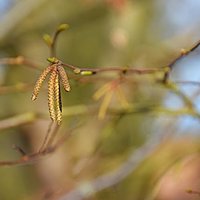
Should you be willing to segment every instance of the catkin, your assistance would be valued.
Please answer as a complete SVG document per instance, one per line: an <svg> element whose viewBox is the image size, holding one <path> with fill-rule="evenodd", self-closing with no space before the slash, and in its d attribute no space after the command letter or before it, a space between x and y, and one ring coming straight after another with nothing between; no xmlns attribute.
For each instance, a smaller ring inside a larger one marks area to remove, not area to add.
<svg viewBox="0 0 200 200"><path fill-rule="evenodd" d="M64 70L63 66L58 66L58 70L60 75L62 84L64 88L67 92L69 92L71 88L70 87L70 86L69 82L68 77L65 70Z"/></svg>
<svg viewBox="0 0 200 200"><path fill-rule="evenodd" d="M52 71L49 78L48 85L48 103L50 118L54 121L56 121L56 117L55 106L54 102L55 103L54 99L55 89L55 82L57 74L57 71L55 66L52 70Z"/></svg>
<svg viewBox="0 0 200 200"><path fill-rule="evenodd" d="M55 79L55 83L54 96L55 104L56 116L56 120L58 124L60 124L62 120L61 104L60 90L59 79L58 72Z"/></svg>
<svg viewBox="0 0 200 200"><path fill-rule="evenodd" d="M62 117L62 106L60 89L59 75L63 86L66 91L70 91L70 86L67 75L62 65L54 64L49 66L42 72L35 85L32 96L31 100L36 100L43 82L48 74L50 73L48 84L48 104L50 117L53 121L58 123L59 124L61 123Z"/></svg>
<svg viewBox="0 0 200 200"><path fill-rule="evenodd" d="M45 69L44 69L37 81L34 88L31 99L34 101L35 100L36 100L40 90L42 84L48 74L52 69L52 66L49 66Z"/></svg>
<svg viewBox="0 0 200 200"><path fill-rule="evenodd" d="M99 119L104 119L106 112L108 108L109 104L111 101L113 95L113 91L109 91L111 92L107 92L104 97L103 99L103 103L102 101L99 111L98 116Z"/></svg>

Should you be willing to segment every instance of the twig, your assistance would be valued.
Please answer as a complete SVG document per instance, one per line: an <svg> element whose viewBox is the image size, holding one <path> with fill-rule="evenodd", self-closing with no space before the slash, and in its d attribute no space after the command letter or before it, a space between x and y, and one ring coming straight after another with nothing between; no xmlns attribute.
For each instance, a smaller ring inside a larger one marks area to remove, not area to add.
<svg viewBox="0 0 200 200"><path fill-rule="evenodd" d="M48 141L47 142L47 147L52 145L57 134L60 126L58 124L54 123L53 124L54 126L51 134Z"/></svg>
<svg viewBox="0 0 200 200"><path fill-rule="evenodd" d="M4 86L0 86L0 92L1 96L3 94L13 93L20 92L24 92L28 91L33 88L32 84L20 83L18 83L14 85Z"/></svg>
<svg viewBox="0 0 200 200"><path fill-rule="evenodd" d="M176 84L189 85L193 85L199 87L200 87L200 82L198 81L180 81L176 80L178 81L172 81Z"/></svg>
<svg viewBox="0 0 200 200"><path fill-rule="evenodd" d="M52 130L53 122L54 121L51 121L48 128L47 133L46 132L45 137L40 148L39 147L39 152L42 152L47 146L46 145L49 139L50 134Z"/></svg>
<svg viewBox="0 0 200 200"><path fill-rule="evenodd" d="M172 82L170 82L168 81L167 83L163 85L164 87L170 90L170 92L172 92L181 98L181 99L189 109L194 109L194 106L192 100L186 95Z"/></svg>
<svg viewBox="0 0 200 200"><path fill-rule="evenodd" d="M26 154L26 152L20 147L14 144L12 147L12 148L18 152L23 156L27 155Z"/></svg>
<svg viewBox="0 0 200 200"><path fill-rule="evenodd" d="M156 67L152 68L148 67L128 67L112 66L108 66L104 68L100 67L91 68L87 67L78 67L70 64L62 63L60 60L60 62L63 66L68 68L72 70L73 71L77 74L88 75L92 75L103 72L120 72L126 74L126 73L141 74L150 74L160 72L164 72L169 68L167 67Z"/></svg>
<svg viewBox="0 0 200 200"><path fill-rule="evenodd" d="M198 48L200 44L200 41L198 41L188 50L182 49L179 55L174 59L167 65L169 68L168 72L167 70L163 78L163 82L166 83L169 77L169 75L171 71L172 70L175 63L176 63L184 57L187 56L187 55L195 50L197 49L195 48Z"/></svg>
<svg viewBox="0 0 200 200"><path fill-rule="evenodd" d="M34 163L38 161L48 155L54 152L60 147L61 147L64 142L68 139L71 134L77 127L73 127L67 131L66 135L63 136L59 139L57 141L54 145L48 146L41 151L39 153L39 151L35 153L30 154L26 154L23 150L23 153L21 150L22 150L20 147L16 147L15 145L15 150L16 148L18 152L19 150L21 154L22 152L22 157L21 158L17 160L5 161L0 161L0 166L10 166L25 165Z"/></svg>
<svg viewBox="0 0 200 200"><path fill-rule="evenodd" d="M26 58L22 56L18 56L16 57L4 58L0 58L0 63L1 65L5 64L10 65L24 65L34 69L41 70L41 69L39 66L38 68L38 64L34 62L33 61Z"/></svg>

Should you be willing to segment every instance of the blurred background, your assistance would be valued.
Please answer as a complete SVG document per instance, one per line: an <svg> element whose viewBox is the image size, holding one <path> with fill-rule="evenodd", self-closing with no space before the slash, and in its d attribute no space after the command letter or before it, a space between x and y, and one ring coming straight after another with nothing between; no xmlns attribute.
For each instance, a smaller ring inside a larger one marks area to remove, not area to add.
<svg viewBox="0 0 200 200"><path fill-rule="evenodd" d="M86 79L78 79L68 70L72 91L68 93L62 92L64 118L58 136L65 135L71 127L77 127L66 141L58 150L34 163L20 166L0 167L0 200L22 200L59 199L78 188L82 193L83 199L108 200L147 200L151 199L162 200L194 200L199 199L200 185L200 161L199 152L200 148L199 135L200 128L199 117L188 113L181 115L166 113L153 113L144 111L152 106L160 106L173 111L185 109L186 105L184 99L189 99L198 113L199 109L200 77L200 49L198 48L175 64L170 76L170 80L175 82L180 95L154 82L160 74L148 75L128 75L132 81L122 87L128 102L142 109L137 112L112 115L106 114L105 119L98 119L98 109L93 110L101 105L102 100L96 101L92 98L95 92L110 80L116 78L116 74L106 74ZM42 38L45 33L52 34L58 25L65 22L71 27L65 32L60 34L57 44L57 56L61 61L81 67L106 67L110 66L133 67L158 67L167 66L175 57L179 55L182 48L188 49L200 39L200 0L192 0L78 0L69 1L58 0L0 0L0 57L4 58L20 56L26 57L43 69L48 65L46 60L49 56L49 50ZM38 150L47 131L50 121L48 116L47 97L47 88L45 83L36 103L31 101L31 95L34 84L41 71L24 65L15 65L1 64L0 69L0 138L0 161L20 159L20 154L12 149L13 144L18 145L28 153L34 152ZM122 180L98 192L93 191L90 181L116 170L125 163L141 145L155 138L161 138L151 155L146 158ZM114 107L120 107L119 101L114 99L109 106ZM12 125L10 118L24 122ZM187 190L195 190L197 194L189 194ZM36 113L42 114L43 118L37 117ZM5 127L7 120L10 125Z"/></svg>

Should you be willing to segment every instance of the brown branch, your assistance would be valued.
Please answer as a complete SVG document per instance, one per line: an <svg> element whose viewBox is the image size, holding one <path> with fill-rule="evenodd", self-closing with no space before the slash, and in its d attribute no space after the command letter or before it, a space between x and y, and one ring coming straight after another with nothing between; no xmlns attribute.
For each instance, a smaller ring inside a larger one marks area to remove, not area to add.
<svg viewBox="0 0 200 200"><path fill-rule="evenodd" d="M70 69L75 73L77 74L88 75L92 75L103 72L120 72L126 74L126 73L141 74L150 74L160 72L164 72L169 68L167 67L156 67L152 68L148 67L122 67L118 66L112 67L109 66L104 68L100 67L91 68L87 67L80 67L82 68L69 64L63 63L60 61L59 61L62 65L62 66L66 67Z"/></svg>
<svg viewBox="0 0 200 200"><path fill-rule="evenodd" d="M26 154L26 152L20 147L16 145L13 145L12 148L18 152L23 156L27 155Z"/></svg>
<svg viewBox="0 0 200 200"><path fill-rule="evenodd" d="M18 83L14 85L4 86L0 86L0 95L11 93L21 92L25 92L31 90L32 90L33 85L31 84L22 83Z"/></svg>
<svg viewBox="0 0 200 200"><path fill-rule="evenodd" d="M5 161L0 161L0 166L11 166L22 165L31 164L35 162L40 160L43 157L55 151L57 146L53 146L49 147L44 150L43 151L30 154L25 155L21 157L21 158L17 160Z"/></svg>
<svg viewBox="0 0 200 200"><path fill-rule="evenodd" d="M51 121L48 128L47 132L41 146L39 149L39 152L41 152L47 147L47 143L49 139L51 131L52 131L53 121Z"/></svg>
<svg viewBox="0 0 200 200"><path fill-rule="evenodd" d="M174 59L167 65L169 68L168 72L167 70L163 78L163 82L166 83L169 77L169 75L171 71L172 70L175 63L176 63L184 57L188 55L188 54L192 52L198 48L200 44L200 41L198 41L188 50L182 49L179 55Z"/></svg>
<svg viewBox="0 0 200 200"><path fill-rule="evenodd" d="M30 154L26 154L20 147L16 146L15 145L15 150L16 150L22 154L22 157L20 159L7 161L0 161L0 167L4 166L12 166L23 165L32 164L38 161L48 155L54 152L60 147L61 147L66 140L71 136L71 133L78 127L74 127L69 130L68 130L66 134L56 141L54 145L48 146L42 150L35 153Z"/></svg>
<svg viewBox="0 0 200 200"><path fill-rule="evenodd" d="M150 67L109 67L109 66L104 68L100 67L91 68L79 67L59 61L62 65L74 71L74 73L78 74L89 75L93 75L102 72L112 72L114 71L124 73L145 74L150 74L158 72L164 72L163 83L167 83L166 82L168 79L169 74L171 71L175 63L177 62L184 57L198 48L200 44L200 41L199 41L188 50L186 50L182 49L181 52L176 58L169 62L169 64L165 66L159 67L150 68Z"/></svg>
<svg viewBox="0 0 200 200"><path fill-rule="evenodd" d="M6 65L24 65L34 69L41 70L40 66L39 68L38 65L38 64L29 59L26 58L22 56L18 56L16 57L4 58L0 58L0 64L4 65L8 64Z"/></svg>

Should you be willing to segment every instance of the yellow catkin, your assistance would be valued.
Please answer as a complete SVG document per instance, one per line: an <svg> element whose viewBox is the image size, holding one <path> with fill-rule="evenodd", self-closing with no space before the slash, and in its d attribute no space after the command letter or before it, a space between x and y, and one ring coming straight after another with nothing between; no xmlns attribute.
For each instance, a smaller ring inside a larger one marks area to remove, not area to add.
<svg viewBox="0 0 200 200"><path fill-rule="evenodd" d="M60 87L59 83L59 79L58 72L55 79L55 86L54 93L55 97L54 95L55 99L54 97L55 101L55 105L56 115L56 120L58 124L60 124L62 120L61 104L60 94L60 90L59 86Z"/></svg>
<svg viewBox="0 0 200 200"><path fill-rule="evenodd" d="M107 93L110 88L110 83L107 83L101 87L95 92L93 96L94 100L97 100L102 97L102 96L106 94L106 91Z"/></svg>
<svg viewBox="0 0 200 200"><path fill-rule="evenodd" d="M55 93L55 82L57 74L57 70L55 66L52 70L52 71L49 78L48 85L48 103L50 118L54 121L56 121L55 103L54 105L55 102L54 99L55 95L54 97Z"/></svg>
<svg viewBox="0 0 200 200"><path fill-rule="evenodd" d="M99 110L98 117L100 119L104 119L106 112L108 108L108 107L113 95L113 91L109 91L111 92L106 93L104 97L103 102L102 102Z"/></svg>
<svg viewBox="0 0 200 200"><path fill-rule="evenodd" d="M67 76L66 72L62 66L58 66L58 70L60 75L61 81L64 88L67 92L69 92L71 88L70 87L69 81Z"/></svg>
<svg viewBox="0 0 200 200"><path fill-rule="evenodd" d="M119 101L122 107L125 109L129 107L129 104L121 87L122 86L118 86L115 91L115 95L116 94Z"/></svg>
<svg viewBox="0 0 200 200"><path fill-rule="evenodd" d="M48 67L44 69L37 81L34 88L31 99L34 101L35 100L36 100L38 95L43 82L48 74L52 69L52 66L48 66Z"/></svg>

